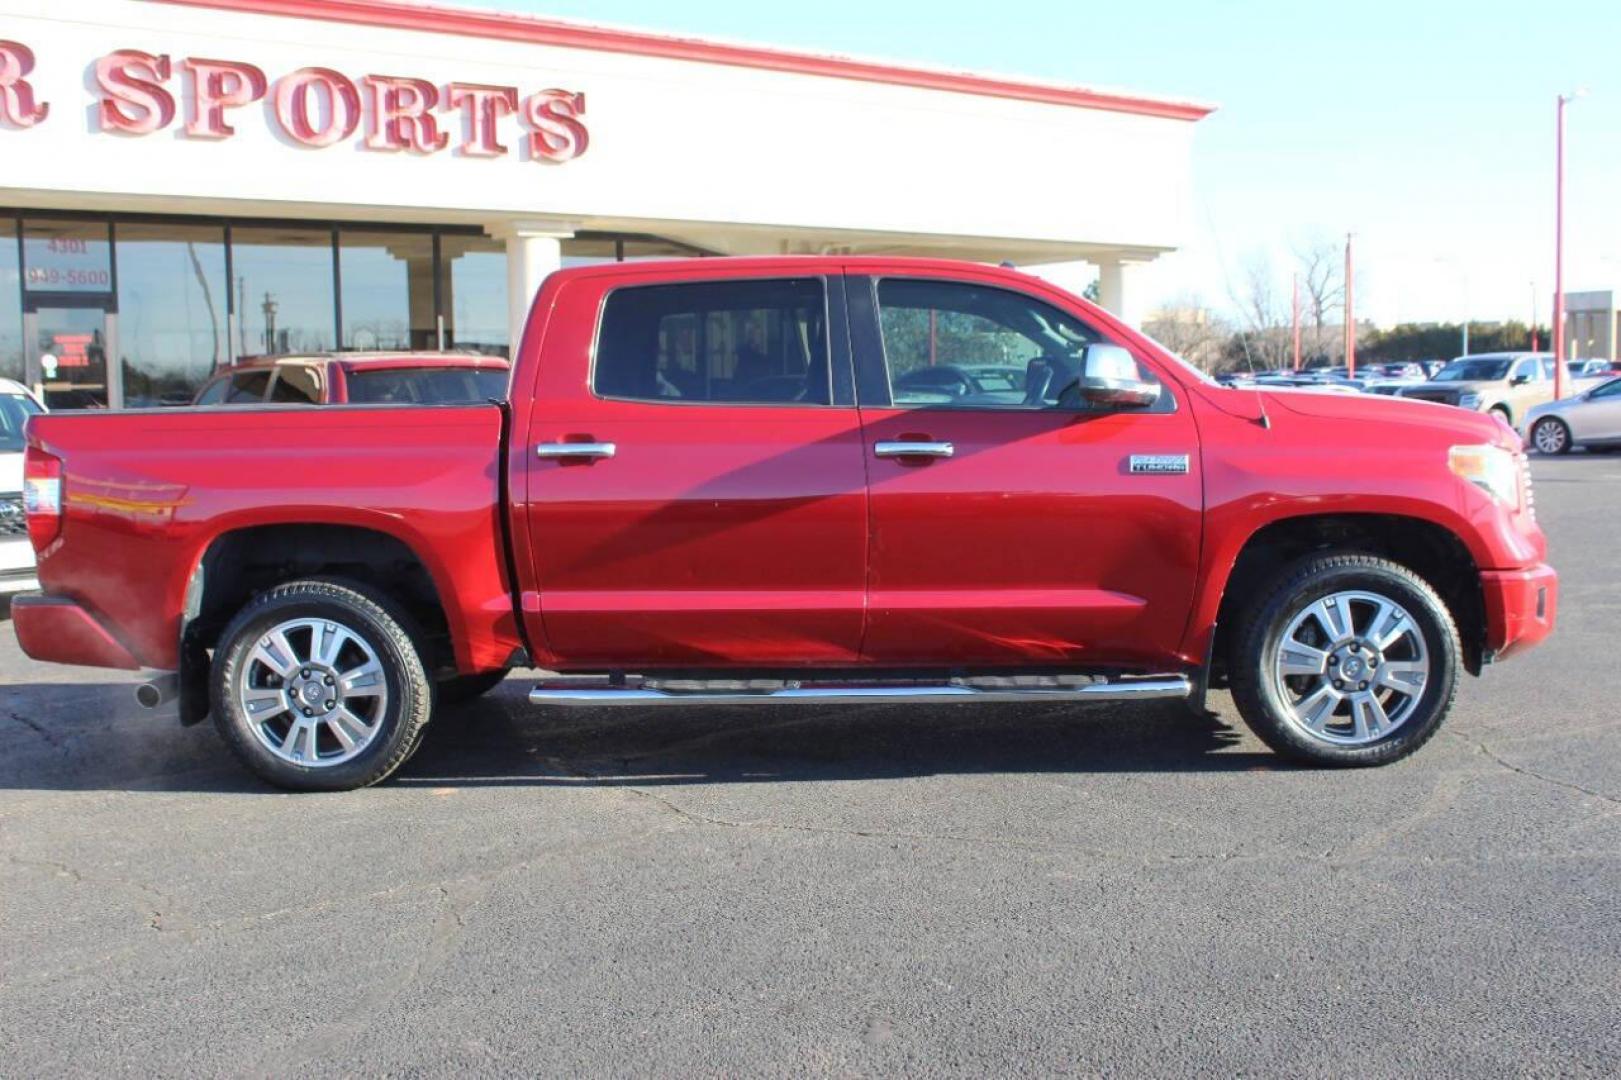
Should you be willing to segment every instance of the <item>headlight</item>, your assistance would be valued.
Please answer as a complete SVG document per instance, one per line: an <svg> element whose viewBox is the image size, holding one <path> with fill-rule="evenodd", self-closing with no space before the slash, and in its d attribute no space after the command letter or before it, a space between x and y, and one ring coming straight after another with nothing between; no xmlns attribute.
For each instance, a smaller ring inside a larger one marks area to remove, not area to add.
<svg viewBox="0 0 1621 1080"><path fill-rule="evenodd" d="M1466 391L1459 394L1457 403L1459 407L1470 410L1477 410L1480 402L1480 394L1470 391Z"/></svg>
<svg viewBox="0 0 1621 1080"><path fill-rule="evenodd" d="M1520 504L1520 464L1512 451L1493 445L1461 445L1452 447L1449 452L1449 467L1454 473L1479 487L1505 506L1516 509Z"/></svg>

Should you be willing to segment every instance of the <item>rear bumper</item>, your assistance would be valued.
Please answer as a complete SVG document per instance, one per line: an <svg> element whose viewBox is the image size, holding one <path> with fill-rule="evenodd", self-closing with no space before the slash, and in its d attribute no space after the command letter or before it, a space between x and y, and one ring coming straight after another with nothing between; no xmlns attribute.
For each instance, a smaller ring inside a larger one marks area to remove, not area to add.
<svg viewBox="0 0 1621 1080"><path fill-rule="evenodd" d="M1509 571L1482 571L1481 576L1487 628L1486 647L1497 660L1523 652L1543 641L1553 629L1557 610L1558 578L1554 569L1544 563L1528 569Z"/></svg>
<svg viewBox="0 0 1621 1080"><path fill-rule="evenodd" d="M73 600L37 593L26 593L13 598L10 615L23 653L37 660L74 665L138 670L141 666L127 649L92 615Z"/></svg>

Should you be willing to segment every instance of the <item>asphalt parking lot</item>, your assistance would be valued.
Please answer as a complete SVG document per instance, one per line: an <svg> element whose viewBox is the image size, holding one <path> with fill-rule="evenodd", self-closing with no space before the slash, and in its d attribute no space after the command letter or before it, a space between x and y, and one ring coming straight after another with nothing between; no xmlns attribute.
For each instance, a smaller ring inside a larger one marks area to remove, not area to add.
<svg viewBox="0 0 1621 1080"><path fill-rule="evenodd" d="M1178 706L883 707L564 714L528 708L517 677L490 699L445 716L399 779L346 795L283 796L239 772L210 727L190 729L133 705L128 681L101 671L31 666L0 623L0 1074L153 1073L984 1073L1605 1074L1621 1072L1621 669L1614 657L1621 623L1621 454L1536 462L1538 504L1564 582L1560 630L1545 648L1466 683L1448 728L1417 757L1381 771L1321 772L1284 766L1240 726L1226 697L1213 700L1218 721L1195 721Z"/></svg>

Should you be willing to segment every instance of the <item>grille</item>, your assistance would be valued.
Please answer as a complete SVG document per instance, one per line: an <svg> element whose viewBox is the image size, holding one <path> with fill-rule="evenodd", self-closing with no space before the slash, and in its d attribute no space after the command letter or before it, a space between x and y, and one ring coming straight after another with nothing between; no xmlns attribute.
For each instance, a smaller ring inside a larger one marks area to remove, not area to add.
<svg viewBox="0 0 1621 1080"><path fill-rule="evenodd" d="M8 539L27 536L27 528L22 495L18 493L0 494L0 539Z"/></svg>
<svg viewBox="0 0 1621 1080"><path fill-rule="evenodd" d="M1454 392L1449 390L1431 391L1414 391L1410 390L1403 393L1402 396L1415 399L1450 404L1457 400Z"/></svg>

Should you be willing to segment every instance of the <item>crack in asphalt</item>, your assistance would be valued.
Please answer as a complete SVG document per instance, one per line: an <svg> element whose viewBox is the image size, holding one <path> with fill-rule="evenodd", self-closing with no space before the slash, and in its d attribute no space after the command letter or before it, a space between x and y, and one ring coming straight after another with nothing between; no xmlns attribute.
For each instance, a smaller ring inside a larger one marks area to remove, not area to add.
<svg viewBox="0 0 1621 1080"><path fill-rule="evenodd" d="M54 735L49 729L35 721L13 710L7 709L4 715L33 732L54 749L65 750L65 744Z"/></svg>
<svg viewBox="0 0 1621 1080"><path fill-rule="evenodd" d="M177 918L172 912L180 907L173 898L156 887L135 879L82 871L67 863L53 860L31 859L9 854L6 859L13 865L21 868L50 871L54 874L67 877L76 885L109 885L133 890L155 901L158 906L143 904L138 908L146 918L148 928L159 933L188 929L187 925L170 925L170 920Z"/></svg>
<svg viewBox="0 0 1621 1080"><path fill-rule="evenodd" d="M1453 731L1452 736L1474 749L1489 760L1507 771L1533 779L1621 807L1621 799L1567 780L1545 774L1524 766L1518 765L1504 758L1490 747L1484 740Z"/></svg>

